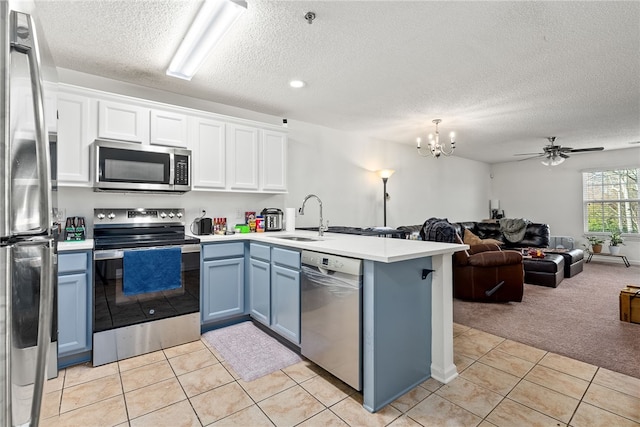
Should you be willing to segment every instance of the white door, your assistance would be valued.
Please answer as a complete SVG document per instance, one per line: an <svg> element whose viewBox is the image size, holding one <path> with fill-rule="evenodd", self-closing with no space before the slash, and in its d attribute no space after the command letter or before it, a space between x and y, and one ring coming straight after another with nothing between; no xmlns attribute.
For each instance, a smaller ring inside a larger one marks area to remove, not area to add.
<svg viewBox="0 0 640 427"><path fill-rule="evenodd" d="M139 106L99 100L98 129L98 136L102 138L113 139L133 142L148 143L149 139L149 109Z"/></svg>
<svg viewBox="0 0 640 427"><path fill-rule="evenodd" d="M189 140L190 148L194 154L192 158L193 176L193 189L224 189L226 184L226 152L225 123L223 122L201 118L190 118L189 133Z"/></svg>
<svg viewBox="0 0 640 427"><path fill-rule="evenodd" d="M89 132L90 98L61 92L58 95L58 147L57 166L59 183L86 184L90 182L89 172L91 139Z"/></svg>
<svg viewBox="0 0 640 427"><path fill-rule="evenodd" d="M187 148L187 116L183 114L160 110L150 110L150 144Z"/></svg>
<svg viewBox="0 0 640 427"><path fill-rule="evenodd" d="M287 191L287 134L280 132L263 130L262 135L261 166L261 183L260 188L264 191Z"/></svg>
<svg viewBox="0 0 640 427"><path fill-rule="evenodd" d="M241 125L227 124L227 139L228 167L229 189L236 190L258 190L258 129Z"/></svg>

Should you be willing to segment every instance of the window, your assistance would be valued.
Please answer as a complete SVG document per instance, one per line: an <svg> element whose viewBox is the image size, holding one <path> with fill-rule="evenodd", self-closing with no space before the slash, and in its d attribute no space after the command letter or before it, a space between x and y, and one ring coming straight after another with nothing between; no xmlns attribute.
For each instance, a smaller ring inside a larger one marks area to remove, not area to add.
<svg viewBox="0 0 640 427"><path fill-rule="evenodd" d="M640 168L629 168L627 169L587 171L583 173L583 197L585 217L585 233L608 233L612 231L619 231L625 234L639 234L638 225L639 221L640 201L638 190L638 177Z"/></svg>

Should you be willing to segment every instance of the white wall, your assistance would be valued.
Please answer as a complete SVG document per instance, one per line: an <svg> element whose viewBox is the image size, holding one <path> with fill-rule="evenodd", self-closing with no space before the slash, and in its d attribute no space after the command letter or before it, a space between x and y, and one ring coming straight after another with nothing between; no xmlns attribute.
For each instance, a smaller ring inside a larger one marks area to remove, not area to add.
<svg viewBox="0 0 640 427"><path fill-rule="evenodd" d="M394 144L312 124L289 120L288 193L279 195L193 191L182 196L94 193L91 189L73 188L59 188L59 205L69 215L86 216L90 229L93 209L99 207L183 207L187 209L187 222L191 222L205 208L209 217L227 217L230 223L242 222L244 211L259 211L265 207L299 207L305 195L313 192L323 200L324 218L332 225L364 226L381 226L383 221L382 183L375 170L390 168L396 171L388 182L387 225L393 227L411 224L420 224L430 216L445 217L452 221L480 220L489 216L489 199L498 198L507 217L527 219L550 224L552 235L569 235L584 243L581 170L601 167L638 166L640 162L640 148L573 155L569 160L556 167L545 167L535 160L503 163L492 165L456 157L427 158L419 157L413 145ZM274 124L280 124L283 118L251 111L66 70L60 70L61 82ZM297 218L297 226L316 226L318 222L317 201L310 200L305 216ZM627 238L622 250L633 263L640 263L640 238Z"/></svg>
<svg viewBox="0 0 640 427"><path fill-rule="evenodd" d="M640 148L628 148L630 149L575 154L560 165L552 167L543 166L538 160L492 164L492 198L499 199L506 216L512 218L525 218L534 222L549 223L552 235L565 235L574 237L579 243L586 245L584 237L582 193L582 170L598 168L619 167L640 167ZM631 262L640 263L640 240L636 237L627 237L621 251Z"/></svg>
<svg viewBox="0 0 640 427"><path fill-rule="evenodd" d="M244 211L259 211L265 207L300 207L304 196L312 192L323 200L324 218L332 225L365 226L380 226L383 222L382 182L375 172L380 169L391 168L397 171L388 181L387 190L391 197L387 204L387 225L394 227L410 224L420 224L431 216L446 217L452 221L473 220L487 217L490 192L489 164L454 157L426 158L419 157L412 145L396 144L369 139L358 135L311 124L289 120L288 181L289 193L280 195L212 192L192 192L179 196L107 193L94 193L91 189L63 187L59 189L59 206L65 210L67 216L86 216L89 229L94 208L111 207L183 207L187 209L187 221L191 222L205 208L209 217L227 217L230 223L241 222ZM61 82L117 93L275 124L281 123L281 118L146 88L66 70L60 70ZM318 222L318 208L315 200L310 200L303 216L297 219L297 226L316 226Z"/></svg>

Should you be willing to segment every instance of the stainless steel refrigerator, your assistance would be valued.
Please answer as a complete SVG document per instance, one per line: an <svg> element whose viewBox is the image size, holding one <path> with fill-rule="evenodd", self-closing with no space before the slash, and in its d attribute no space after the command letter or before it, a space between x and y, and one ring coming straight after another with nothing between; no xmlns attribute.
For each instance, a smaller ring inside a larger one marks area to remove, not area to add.
<svg viewBox="0 0 640 427"><path fill-rule="evenodd" d="M52 176L50 134L55 134L55 105L48 124L45 118L45 111L52 111L50 104L45 105L45 99L55 100L56 73L34 13L33 3L24 1L0 0L1 29L0 40L0 134L0 384L1 390L0 427L29 425L36 426L38 422L45 378L57 375L57 360L55 298L57 283L56 219L54 214L55 198Z"/></svg>

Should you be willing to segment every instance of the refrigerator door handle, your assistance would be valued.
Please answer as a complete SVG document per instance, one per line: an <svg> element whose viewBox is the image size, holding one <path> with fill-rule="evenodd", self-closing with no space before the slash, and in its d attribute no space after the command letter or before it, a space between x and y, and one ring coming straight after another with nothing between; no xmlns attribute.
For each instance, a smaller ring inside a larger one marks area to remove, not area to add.
<svg viewBox="0 0 640 427"><path fill-rule="evenodd" d="M54 266L56 263L56 258L55 242L50 240L43 250L41 274L39 318L38 325L37 351L36 362L36 372L33 389L33 397L31 411L31 420L33 424L40 419L41 405L45 382L47 377L46 373L49 345L51 341L51 328L53 308L53 304L54 286L56 283L54 276Z"/></svg>
<svg viewBox="0 0 640 427"><path fill-rule="evenodd" d="M41 66L36 47L34 28L30 15L15 11L11 11L11 32L10 37L12 49L26 55L29 63L30 75L33 97L33 102L35 125L36 157L39 185L40 198L41 202L39 206L40 216L40 222L37 230L30 230L26 233L16 233L23 234L45 233L50 229L52 221L51 214L51 205L52 207L50 180L51 175L47 133L44 116L44 100L42 79L40 73Z"/></svg>

